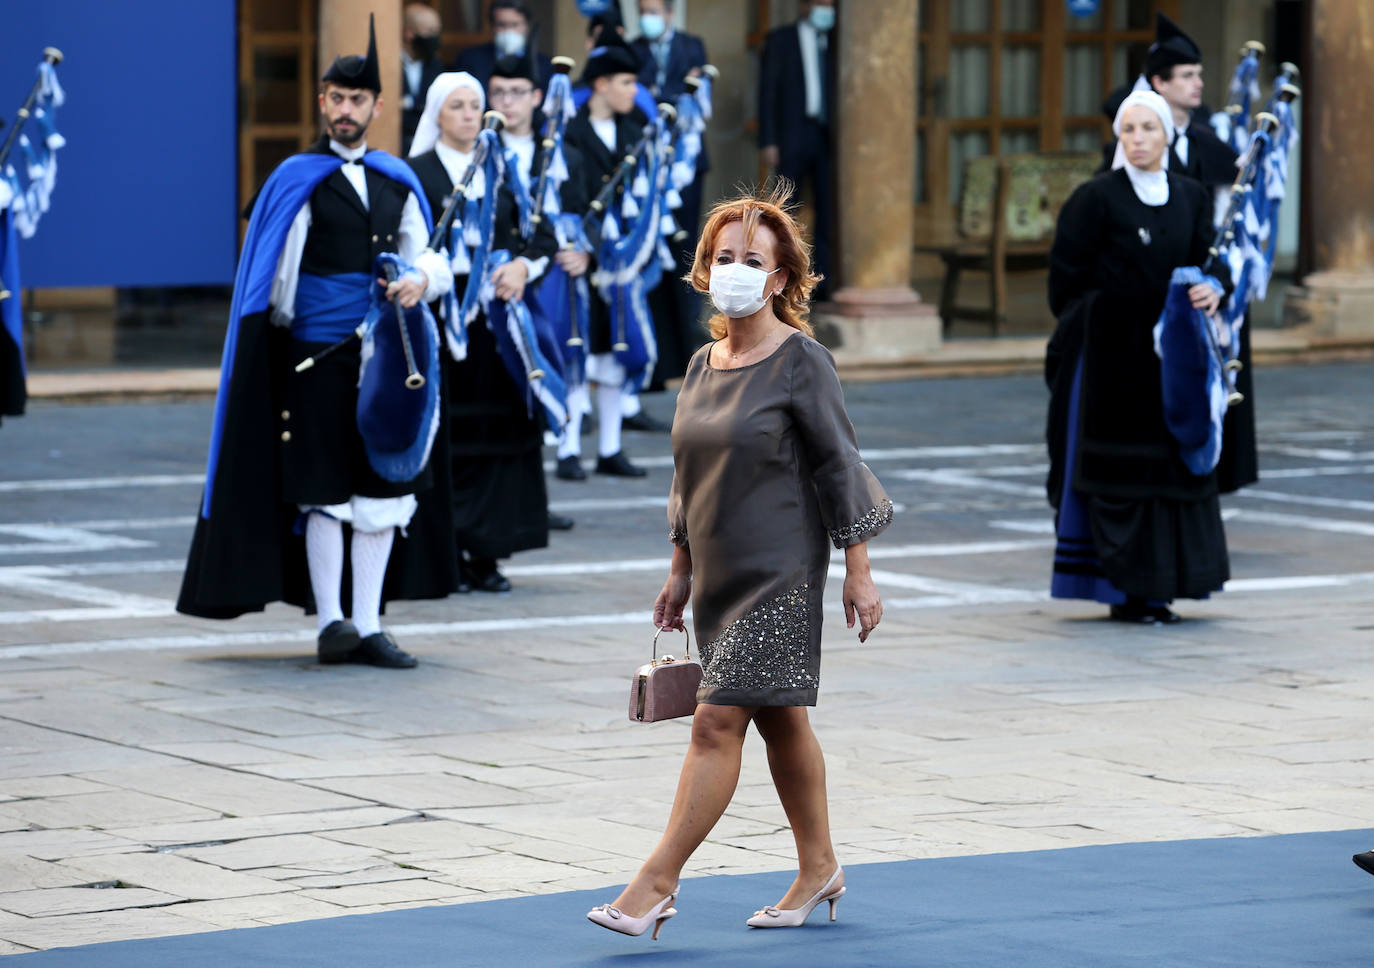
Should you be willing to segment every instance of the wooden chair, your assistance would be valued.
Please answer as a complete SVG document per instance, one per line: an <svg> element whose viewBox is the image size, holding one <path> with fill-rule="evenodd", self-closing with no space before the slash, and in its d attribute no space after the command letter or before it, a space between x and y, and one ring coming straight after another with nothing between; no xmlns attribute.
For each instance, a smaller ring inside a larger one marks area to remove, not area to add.
<svg viewBox="0 0 1374 968"><path fill-rule="evenodd" d="M940 313L946 333L954 319L990 322L993 336L998 335L1007 315L1007 273L1010 268L1046 268L1058 212L1074 188L1091 177L1101 158L1094 152L1044 152L968 159L965 165L956 239L915 245L915 252L939 255L946 268L940 296ZM957 304L959 277L964 269L983 270L989 273L989 305L985 307L961 306Z"/></svg>

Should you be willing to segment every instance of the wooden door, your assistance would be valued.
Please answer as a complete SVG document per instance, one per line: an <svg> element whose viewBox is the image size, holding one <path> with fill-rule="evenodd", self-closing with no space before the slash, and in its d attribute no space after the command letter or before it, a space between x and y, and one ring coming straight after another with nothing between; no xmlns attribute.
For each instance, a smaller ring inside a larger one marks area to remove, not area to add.
<svg viewBox="0 0 1374 968"><path fill-rule="evenodd" d="M239 199L245 206L270 173L284 158L303 149L316 138L319 130L317 105L316 0L239 0L240 135L239 140Z"/></svg>
<svg viewBox="0 0 1374 968"><path fill-rule="evenodd" d="M918 126L915 150L918 237L938 237L953 232L964 163L975 156L1101 147L1111 128L1099 109L1104 97L1138 70L1154 32L1155 10L1175 16L1178 0L1102 0L1094 16L1082 18L1071 15L1064 0L925 0L921 5L917 44Z"/></svg>

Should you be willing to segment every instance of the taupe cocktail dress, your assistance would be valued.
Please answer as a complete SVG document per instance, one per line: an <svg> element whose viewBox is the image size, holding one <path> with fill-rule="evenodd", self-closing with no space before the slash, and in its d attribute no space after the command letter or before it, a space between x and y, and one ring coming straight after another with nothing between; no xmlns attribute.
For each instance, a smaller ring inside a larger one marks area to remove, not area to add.
<svg viewBox="0 0 1374 968"><path fill-rule="evenodd" d="M731 370L709 365L710 343L691 358L677 402L672 434L675 471L668 505L669 539L691 550L694 624L704 670L698 702L746 706L815 705L819 680L822 603L832 544L839 549L869 540L890 524L894 506L860 455L832 357L818 342L799 332L789 335L772 355L756 363Z"/></svg>

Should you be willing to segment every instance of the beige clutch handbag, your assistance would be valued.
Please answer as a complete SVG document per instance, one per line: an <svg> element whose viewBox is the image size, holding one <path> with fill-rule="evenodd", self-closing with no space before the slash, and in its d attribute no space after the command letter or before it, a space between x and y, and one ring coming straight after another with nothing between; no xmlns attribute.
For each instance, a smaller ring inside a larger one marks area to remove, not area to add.
<svg viewBox="0 0 1374 968"><path fill-rule="evenodd" d="M634 722L654 722L691 715L697 706L697 691L702 678L702 666L690 657L690 634L684 629L687 639L686 651L681 659L668 655L657 657L657 646L660 630L656 630L653 638L652 661L639 667L632 679L629 700L629 719Z"/></svg>

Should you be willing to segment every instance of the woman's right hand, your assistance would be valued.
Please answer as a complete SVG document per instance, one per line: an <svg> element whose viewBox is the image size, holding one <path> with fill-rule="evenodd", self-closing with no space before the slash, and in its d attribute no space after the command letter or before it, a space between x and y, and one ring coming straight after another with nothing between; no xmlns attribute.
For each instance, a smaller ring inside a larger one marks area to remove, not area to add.
<svg viewBox="0 0 1374 968"><path fill-rule="evenodd" d="M690 599L691 587L691 578L674 573L669 576L655 602L654 611L654 623L657 628L666 630L673 629L686 631L682 616Z"/></svg>

